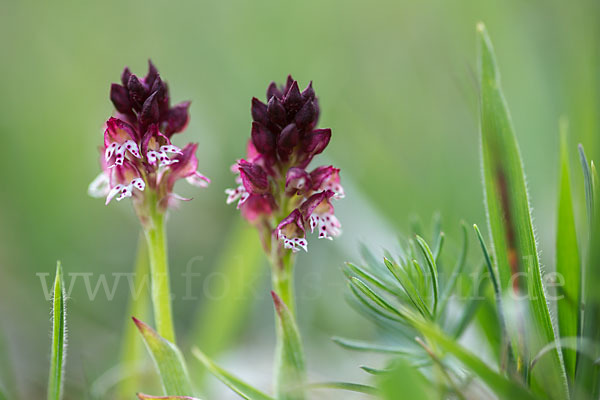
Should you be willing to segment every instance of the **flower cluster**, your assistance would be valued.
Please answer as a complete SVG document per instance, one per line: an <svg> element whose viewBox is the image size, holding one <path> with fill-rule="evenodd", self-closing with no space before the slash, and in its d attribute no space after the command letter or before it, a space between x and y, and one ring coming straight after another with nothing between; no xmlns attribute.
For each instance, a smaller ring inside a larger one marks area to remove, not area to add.
<svg viewBox="0 0 600 400"><path fill-rule="evenodd" d="M289 75L286 85L281 88L272 82L267 90L267 105L256 98L252 99L251 112L253 121L246 159L239 160L231 169L236 175L237 188L226 190L228 204L235 202L245 218L272 233L285 247L295 252L301 249L307 250L306 230L318 231L318 237L330 239L340 234L341 224L335 216L331 200L342 198L345 194L340 184L339 169L329 166L321 166L310 171L306 170L313 158L326 148L331 138L331 129L316 129L319 116L319 107L311 82L305 90L301 92L296 81Z"/></svg>
<svg viewBox="0 0 600 400"><path fill-rule="evenodd" d="M104 129L104 144L101 148L102 173L89 185L88 193L95 197L106 197L106 205L114 198L119 201L127 197L132 197L135 204L144 204L145 192L151 191L156 197L159 209L163 211L179 200L188 200L172 192L176 181L183 178L193 185L205 188L210 181L196 170L198 161L195 155L197 144L190 143L182 149L171 143L171 136L184 130L189 120L188 110L190 102L185 102L171 107L167 84L163 81L154 65L150 61L147 76L139 78L126 67L121 75L121 84L111 84L110 98L116 109L115 115L106 122Z"/></svg>

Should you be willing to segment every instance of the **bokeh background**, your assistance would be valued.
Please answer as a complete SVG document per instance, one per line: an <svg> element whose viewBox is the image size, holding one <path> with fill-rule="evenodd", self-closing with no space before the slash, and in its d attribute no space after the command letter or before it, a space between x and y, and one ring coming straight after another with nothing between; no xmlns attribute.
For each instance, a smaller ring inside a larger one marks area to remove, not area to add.
<svg viewBox="0 0 600 400"><path fill-rule="evenodd" d="M263 97L269 81L283 82L289 72L304 86L312 79L322 108L321 127L333 128L332 143L317 163L332 163L341 168L348 195L337 207L345 234L333 243L311 240L311 252L299 256L297 272L301 327L308 352L311 377L320 380L367 380L358 370L365 357L339 349L328 338L334 335L369 338L377 334L345 301L345 284L340 269L345 260L359 260L358 243L365 242L377 250L394 244L396 235L406 231L414 214L427 222L438 210L443 217L451 252L460 219L485 226L478 152L475 23L483 19L494 42L525 165L544 263L551 268L554 255L545 249L552 245L557 174L558 121L561 114L569 117L574 160L576 142L583 142L590 156L599 155L600 67L600 7L598 1L522 0L495 1L335 0L274 1L260 0L186 1L1 1L0 6L0 323L2 374L17 387L20 398L40 398L45 389L48 364L50 304L44 297L39 273L50 273L50 282L57 258L63 261L65 272L92 273L93 286L100 275L132 271L139 228L128 201L107 205L86 195L87 184L99 173L97 146L102 142L101 126L113 110L108 97L110 82L117 82L125 64L139 75L145 74L147 59L151 57L170 86L173 101L192 100L191 121L186 133L175 138L175 144L198 141L200 167L214 182L206 191L180 185L178 192L195 198L170 215L168 230L174 293L180 294L174 303L179 335L186 345L201 344L211 327L207 304L234 304L240 315L226 332L212 332L223 341L214 344L214 356L238 374L264 388L269 388L274 339L267 267L232 244L232 235L239 234L240 218L234 207L225 205L224 189L234 184L228 167L243 154L250 130L250 97ZM126 321L127 286L121 283L111 301L102 292L91 301L81 280L73 286L68 306L69 344L66 383L66 399L93 398L89 388L118 362L120 340ZM227 275L211 275L225 263L224 252L239 265L258 263L246 281L252 290L242 301L219 280ZM192 280L193 300L181 299L188 288L181 275L188 264L202 277ZM209 398L228 398L214 381L207 380Z"/></svg>

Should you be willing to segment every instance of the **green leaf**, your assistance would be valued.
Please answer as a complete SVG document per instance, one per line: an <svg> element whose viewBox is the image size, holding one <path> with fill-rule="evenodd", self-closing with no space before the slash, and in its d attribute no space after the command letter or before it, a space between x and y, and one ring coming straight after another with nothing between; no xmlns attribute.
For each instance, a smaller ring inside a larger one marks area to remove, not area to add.
<svg viewBox="0 0 600 400"><path fill-rule="evenodd" d="M200 400L198 399L193 397L185 396L152 396L145 394L141 393L137 393L137 395L138 399L143 400L161 399L164 400Z"/></svg>
<svg viewBox="0 0 600 400"><path fill-rule="evenodd" d="M386 258L384 258L384 263L388 269L396 279L401 286L409 300L420 313L428 318L432 318L431 312L423 300L423 299L406 272L395 263L392 262ZM420 270L420 266L414 265L415 269Z"/></svg>
<svg viewBox="0 0 600 400"><path fill-rule="evenodd" d="M387 346L371 343L356 340L352 340L339 337L333 337L332 340L333 341L340 346L347 349L358 351L381 353L390 354L404 354L404 355L412 353L411 349L406 349L398 347Z"/></svg>
<svg viewBox="0 0 600 400"><path fill-rule="evenodd" d="M570 337L579 335L579 329L580 277L581 271L574 212L571 191L571 183L568 150L566 121L562 120L561 124L560 141L560 170L556 238L556 271L558 276L562 276L564 284L557 287L557 293L560 297L557 301L558 323L560 337ZM565 364L565 368L570 379L574 379L575 371L576 353L574 349L562 348Z"/></svg>
<svg viewBox="0 0 600 400"><path fill-rule="evenodd" d="M141 333L147 348L152 358L161 378L164 394L171 396L188 396L193 394L193 390L183 356L177 346L158 335L159 334L146 324L133 317L133 320Z"/></svg>
<svg viewBox="0 0 600 400"><path fill-rule="evenodd" d="M218 366L208 357L196 347L193 347L192 353L207 369L227 386L243 398L247 400L272 400L274 399L239 379Z"/></svg>
<svg viewBox="0 0 600 400"><path fill-rule="evenodd" d="M66 345L66 313L65 294L61 263L57 261L56 275L54 284L53 297L52 320L52 345L51 350L49 380L47 396L48 400L58 400L62 398L63 375L65 359Z"/></svg>
<svg viewBox="0 0 600 400"><path fill-rule="evenodd" d="M307 385L307 388L312 389L334 389L343 390L366 394L375 396L380 392L374 387L362 384L351 383L345 382L319 382L317 383L311 383Z"/></svg>
<svg viewBox="0 0 600 400"><path fill-rule="evenodd" d="M296 325L295 320L287 306L275 292L271 291L277 317L277 327L282 333L282 339L277 350L283 357L276 357L280 364L275 366L276 378L275 376L277 398L281 400L288 399L304 399L302 389L305 379L305 365L303 349L299 331Z"/></svg>
<svg viewBox="0 0 600 400"><path fill-rule="evenodd" d="M501 88L499 74L492 45L484 26L481 22L477 27L479 44L479 65L481 92L480 102L481 120L480 124L486 206L490 232L493 241L495 254L494 261L503 295L528 299L517 301L507 308L514 311L525 308L531 323L530 328L525 326L525 315L506 317L507 321L520 321L515 329L510 329L512 346L519 365L528 365L530 354L535 354L545 345L556 340L556 335L549 311L532 223L528 197L520 154L509 113ZM561 353L556 349L536 370L532 380L533 389L554 399L568 399L567 381Z"/></svg>

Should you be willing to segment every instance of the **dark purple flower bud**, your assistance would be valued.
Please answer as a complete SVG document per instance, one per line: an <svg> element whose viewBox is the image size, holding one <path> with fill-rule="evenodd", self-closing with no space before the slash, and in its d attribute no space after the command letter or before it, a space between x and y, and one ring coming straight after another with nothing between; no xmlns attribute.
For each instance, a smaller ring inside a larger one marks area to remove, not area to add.
<svg viewBox="0 0 600 400"><path fill-rule="evenodd" d="M133 106L138 112L141 108L147 95L146 90L143 85L137 77L137 76L132 74L129 78L128 85L127 83L127 88L129 92L129 96Z"/></svg>
<svg viewBox="0 0 600 400"><path fill-rule="evenodd" d="M253 120L260 123L265 126L268 124L267 106L255 97L253 97L251 103L251 113Z"/></svg>
<svg viewBox="0 0 600 400"><path fill-rule="evenodd" d="M158 71L154 65L151 60L148 60L148 72L145 78L144 77L144 82L147 86L148 88L152 88L153 85L156 79L159 75Z"/></svg>
<svg viewBox="0 0 600 400"><path fill-rule="evenodd" d="M298 87L297 81L293 81L288 91L287 92L283 102L288 113L288 115L292 115L298 111L302 105L302 97Z"/></svg>
<svg viewBox="0 0 600 400"><path fill-rule="evenodd" d="M340 182L340 169L334 167L330 165L331 166L321 166L312 171L310 174L312 186L312 190L316 191L329 190L333 191L335 194L335 198L339 199L345 196L343 187Z"/></svg>
<svg viewBox="0 0 600 400"><path fill-rule="evenodd" d="M259 123L257 122L253 122L252 125L251 135L253 144L255 148L259 153L269 155L267 154L272 154L275 148L275 135L268 129Z"/></svg>
<svg viewBox="0 0 600 400"><path fill-rule="evenodd" d="M287 158L292 152L294 148L299 142L299 132L295 124L291 123L282 130L277 143L278 147L278 154L282 159L287 160Z"/></svg>
<svg viewBox="0 0 600 400"><path fill-rule="evenodd" d="M266 194L269 190L269 182L266 174L262 167L255 163L250 163L244 160L239 160L238 166L243 185L248 193L253 194Z"/></svg>
<svg viewBox="0 0 600 400"><path fill-rule="evenodd" d="M124 114L127 114L131 113L131 104L129 99L129 95L127 89L123 86L118 84L112 83L110 93L110 98L117 111Z"/></svg>
<svg viewBox="0 0 600 400"><path fill-rule="evenodd" d="M318 129L313 131L309 134L303 139L303 151L311 156L321 153L327 146L330 140L331 136L331 129L327 128L328 129Z"/></svg>
<svg viewBox="0 0 600 400"><path fill-rule="evenodd" d="M283 91L285 93L287 93L291 87L293 85L294 81L293 77L290 75L288 75L286 80L286 84Z"/></svg>
<svg viewBox="0 0 600 400"><path fill-rule="evenodd" d="M267 101L271 99L274 96L281 99L283 97L283 93L280 91L275 82L271 82L268 88L266 93L267 97Z"/></svg>
<svg viewBox="0 0 600 400"><path fill-rule="evenodd" d="M268 115L273 123L277 124L281 127L286 125L286 111L283 105L280 100L276 97L271 97L268 103L267 109Z"/></svg>
<svg viewBox="0 0 600 400"><path fill-rule="evenodd" d="M132 75L128 67L125 67L121 75L121 82L123 86L127 88L130 76Z"/></svg>
<svg viewBox="0 0 600 400"><path fill-rule="evenodd" d="M286 184L285 188L287 194L292 195L304 192L312 187L311 176L302 168L293 167L288 170L286 177Z"/></svg>
<svg viewBox="0 0 600 400"><path fill-rule="evenodd" d="M189 115L188 110L191 102L184 102L177 105L168 110L167 123L165 131L165 135L169 137L175 133L183 131L187 125L189 120Z"/></svg>
<svg viewBox="0 0 600 400"><path fill-rule="evenodd" d="M315 126L317 121L315 120L316 112L313 102L310 100L308 100L296 115L295 118L295 122L299 129L303 129L307 127L311 128Z"/></svg>
<svg viewBox="0 0 600 400"><path fill-rule="evenodd" d="M312 81L311 81L304 91L301 94L304 101L313 100L315 99L315 94L314 90L312 86Z"/></svg>
<svg viewBox="0 0 600 400"><path fill-rule="evenodd" d="M143 126L147 126L149 124L158 122L159 116L159 110L158 103L156 98L157 92L154 92L147 98L143 104L141 112L139 118L140 122Z"/></svg>

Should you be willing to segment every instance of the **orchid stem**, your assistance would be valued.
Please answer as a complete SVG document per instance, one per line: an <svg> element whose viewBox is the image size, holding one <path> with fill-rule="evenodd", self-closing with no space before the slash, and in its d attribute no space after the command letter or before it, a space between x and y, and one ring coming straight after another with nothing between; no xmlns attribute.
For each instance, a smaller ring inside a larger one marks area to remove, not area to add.
<svg viewBox="0 0 600 400"><path fill-rule="evenodd" d="M148 246L150 262L151 284L151 294L155 323L158 334L170 342L175 343L175 334L172 317L168 262L167 257L167 245L166 240L164 214L154 209L150 216L150 222L145 229L145 235Z"/></svg>
<svg viewBox="0 0 600 400"><path fill-rule="evenodd" d="M303 390L301 388L305 373L303 365L299 365L290 361L294 359L294 355L289 354L292 350L286 345L284 333L281 323L276 323L276 342L275 364L274 368L275 374L275 391L277 400L302 400L305 398ZM296 318L294 289L293 268L295 259L291 251L282 249L278 246L273 251L271 259L273 269L272 278L273 289L287 307L296 326L297 325Z"/></svg>

